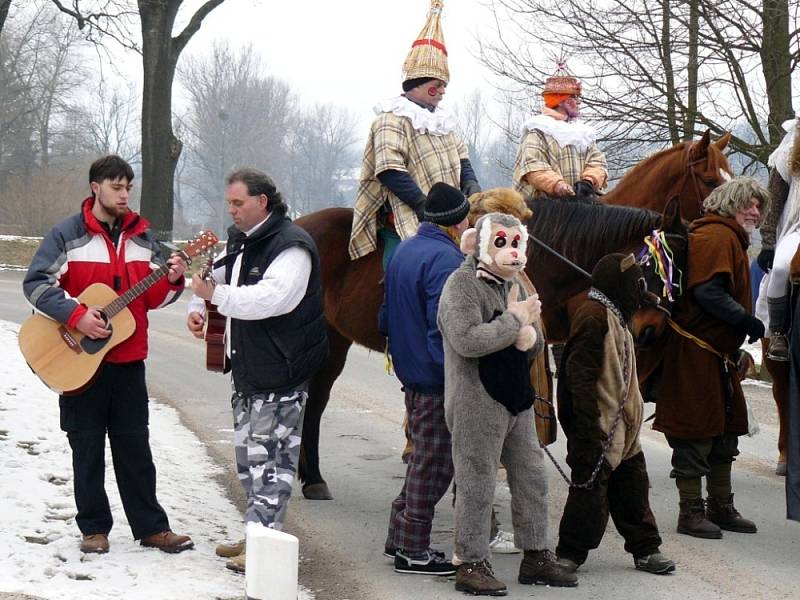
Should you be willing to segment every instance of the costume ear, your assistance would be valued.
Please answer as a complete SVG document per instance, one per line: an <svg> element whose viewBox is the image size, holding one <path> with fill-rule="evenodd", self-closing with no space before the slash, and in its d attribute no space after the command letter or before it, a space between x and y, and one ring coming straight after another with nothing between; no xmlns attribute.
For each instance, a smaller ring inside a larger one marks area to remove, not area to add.
<svg viewBox="0 0 800 600"><path fill-rule="evenodd" d="M463 254L468 256L475 254L478 230L474 228L468 228L461 236L460 248Z"/></svg>

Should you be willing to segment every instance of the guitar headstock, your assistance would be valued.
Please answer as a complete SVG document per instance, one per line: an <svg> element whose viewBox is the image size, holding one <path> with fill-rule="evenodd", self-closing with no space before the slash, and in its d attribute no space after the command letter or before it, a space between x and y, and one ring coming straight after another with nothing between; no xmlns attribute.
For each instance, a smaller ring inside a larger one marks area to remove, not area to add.
<svg viewBox="0 0 800 600"><path fill-rule="evenodd" d="M205 253L214 247L219 241L218 237L211 231L207 230L198 235L195 239L188 243L182 252L189 258L197 256Z"/></svg>

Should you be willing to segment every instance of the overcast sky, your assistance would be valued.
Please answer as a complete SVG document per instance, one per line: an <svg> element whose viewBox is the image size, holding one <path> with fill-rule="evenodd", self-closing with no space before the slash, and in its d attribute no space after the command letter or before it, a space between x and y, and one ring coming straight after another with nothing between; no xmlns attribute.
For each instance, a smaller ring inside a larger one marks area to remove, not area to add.
<svg viewBox="0 0 800 600"><path fill-rule="evenodd" d="M201 54L208 51L216 39L225 39L235 46L252 43L261 56L268 71L291 83L304 100L336 103L347 106L357 113L371 113L371 107L379 100L400 93L402 65L413 41L423 26L430 6L430 0L297 0L286 2L262 0L227 0L207 17L201 30L195 35L183 56ZM446 97L450 106L479 87L491 95L489 74L472 55L476 52L476 35L494 35L494 20L490 8L491 0L445 0L442 25L449 56L451 80ZM189 0L180 16L185 20L201 0Z"/></svg>

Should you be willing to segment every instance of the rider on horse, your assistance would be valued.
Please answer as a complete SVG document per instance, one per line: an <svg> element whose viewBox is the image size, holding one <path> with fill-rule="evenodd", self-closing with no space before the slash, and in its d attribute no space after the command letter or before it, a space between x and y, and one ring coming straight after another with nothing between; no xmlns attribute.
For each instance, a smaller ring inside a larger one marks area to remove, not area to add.
<svg viewBox="0 0 800 600"><path fill-rule="evenodd" d="M605 156L597 147L595 129L579 120L582 86L580 81L568 73L564 62L559 62L557 72L546 80L542 94L545 106L542 113L529 118L524 125L522 138L515 162L513 176L515 189L528 199L542 196L569 197L591 200L597 192L605 188L608 176Z"/></svg>
<svg viewBox="0 0 800 600"><path fill-rule="evenodd" d="M356 196L349 253L353 260L363 257L376 249L378 235L384 239L384 266L398 242L416 233L428 191L436 183L441 181L460 189L468 196L480 190L466 147L456 134L456 118L439 106L449 79L447 56L440 23L442 0L433 0L427 22L412 46L403 67L403 94L381 102L375 107L376 117L372 124L364 154L359 188Z"/></svg>
<svg viewBox="0 0 800 600"><path fill-rule="evenodd" d="M790 263L800 243L800 138L797 134L798 120L793 118L782 125L787 132L779 146L769 157L768 164L772 169L769 182L771 197L770 205L761 227L762 249L758 257L758 263L768 274L762 281L756 309L757 315L767 323L770 338L767 356L775 361L788 361L788 347L786 333L789 299L789 279Z"/></svg>

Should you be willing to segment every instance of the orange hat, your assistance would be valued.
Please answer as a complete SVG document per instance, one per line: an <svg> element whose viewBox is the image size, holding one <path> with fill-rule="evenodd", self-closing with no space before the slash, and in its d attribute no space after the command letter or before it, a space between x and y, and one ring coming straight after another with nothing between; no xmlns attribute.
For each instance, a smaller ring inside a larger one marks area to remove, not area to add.
<svg viewBox="0 0 800 600"><path fill-rule="evenodd" d="M431 0L431 8L425 25L415 40L403 66L403 82L423 78L437 79L447 83L449 79L449 72L447 58L447 52L444 42L440 19L443 6L443 0Z"/></svg>
<svg viewBox="0 0 800 600"><path fill-rule="evenodd" d="M542 94L547 104L547 96L552 94L570 96L581 96L582 92L582 86L580 81L569 73L564 60L560 60L557 64L557 69L555 74L545 80L545 86Z"/></svg>
<svg viewBox="0 0 800 600"><path fill-rule="evenodd" d="M543 92L542 95L543 96L545 105L549 108L554 109L558 107L561 103L567 100L573 96L573 94L552 93L548 92Z"/></svg>

